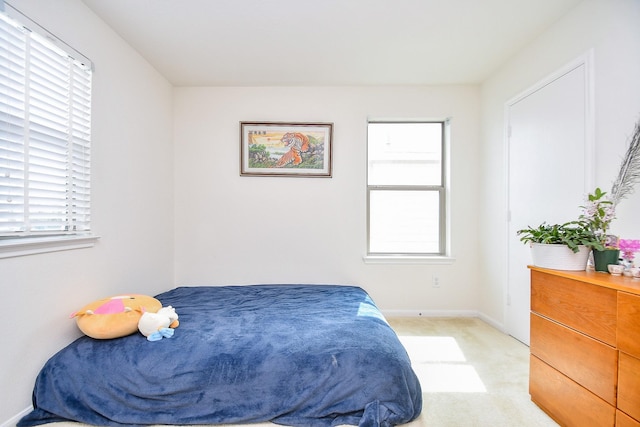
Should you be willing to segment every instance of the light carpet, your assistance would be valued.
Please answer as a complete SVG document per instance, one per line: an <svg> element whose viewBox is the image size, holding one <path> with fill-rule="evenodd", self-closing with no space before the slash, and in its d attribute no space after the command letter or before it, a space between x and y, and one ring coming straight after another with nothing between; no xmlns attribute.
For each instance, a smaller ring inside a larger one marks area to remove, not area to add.
<svg viewBox="0 0 640 427"><path fill-rule="evenodd" d="M528 391L529 351L527 346L476 318L445 318L404 317L387 319L405 346L411 358L413 367L420 380L423 390L423 411L417 419L404 426L412 427L553 427L558 425L531 401ZM84 423L62 422L47 425L53 427L85 427ZM273 423L262 423L242 426L261 427L275 427ZM239 427L234 424L226 427Z"/></svg>

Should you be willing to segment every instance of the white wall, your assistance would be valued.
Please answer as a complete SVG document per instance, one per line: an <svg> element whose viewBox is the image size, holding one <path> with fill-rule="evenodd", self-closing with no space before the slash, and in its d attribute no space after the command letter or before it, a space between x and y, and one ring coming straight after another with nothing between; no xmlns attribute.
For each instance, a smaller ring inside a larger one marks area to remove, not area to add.
<svg viewBox="0 0 640 427"><path fill-rule="evenodd" d="M477 308L477 253L478 249L476 209L478 202L479 86L453 86L449 87L328 87L176 88L175 93L175 263L176 283L180 285L203 285L269 283L348 283L360 285L369 291L383 310L432 311L471 311ZM452 248L456 262L452 265L366 265L362 259L366 249L366 125L368 116L380 118L452 118ZM333 178L239 177L239 121L318 121L334 123ZM441 289L432 289L430 279L434 273L440 276Z"/></svg>
<svg viewBox="0 0 640 427"><path fill-rule="evenodd" d="M498 258L505 259L506 205L503 128L505 102L532 86L558 69L592 49L594 57L595 119L595 185L608 190L616 176L635 124L640 118L640 3L636 0L585 0L506 64L483 84L481 106L483 127L481 160L483 205L481 216L480 238L486 250L480 252L482 269L481 310L491 318L503 320L504 316L504 294L506 275L505 265L492 261ZM640 184L634 195L620 203L617 217L612 226L612 232L624 238L640 239L640 224L637 219L640 211ZM577 216L580 212L577 206L576 211L567 214Z"/></svg>
<svg viewBox="0 0 640 427"><path fill-rule="evenodd" d="M33 383L37 373L47 358L80 334L74 322L67 315L93 300L121 293L155 294L173 285L173 242L172 111L172 87L158 73L78 0L12 0L12 4L43 26L93 60L95 67L93 87L92 191L93 229L101 238L94 248L5 259L0 259L0 284L4 322L2 337L4 350L0 355L0 382L2 386L0 397L0 424L30 406Z"/></svg>
<svg viewBox="0 0 640 427"><path fill-rule="evenodd" d="M49 356L80 334L68 314L90 300L128 291L153 294L177 285L318 282L359 284L369 290L383 310L415 312L459 312L480 310L490 321L503 322L504 272L499 260L504 259L505 201L502 127L504 102L593 47L595 53L597 184L607 188L615 174L629 135L640 112L640 48L639 33L640 3L636 0L587 0L509 62L482 86L412 87L385 87L173 88L78 0L12 0L24 12L95 61L93 135L93 226L101 238L96 248L0 260L0 280L8 326L2 335L9 351L2 353L0 423L28 407L35 373ZM366 126L367 116L391 118L452 118L452 237L454 265L364 265L366 204L365 180ZM329 121L334 123L334 170L333 179L239 177L239 121ZM621 204L614 232L640 239L637 220L632 215L640 209L639 194ZM431 274L440 275L441 289L431 288Z"/></svg>

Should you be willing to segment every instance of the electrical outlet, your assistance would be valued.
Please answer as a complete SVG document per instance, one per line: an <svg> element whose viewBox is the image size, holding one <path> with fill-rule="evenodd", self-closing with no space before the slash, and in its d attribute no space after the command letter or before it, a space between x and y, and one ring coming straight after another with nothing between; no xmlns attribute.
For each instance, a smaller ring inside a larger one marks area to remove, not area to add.
<svg viewBox="0 0 640 427"><path fill-rule="evenodd" d="M433 275L432 278L432 287L435 288L439 288L440 286L440 281L439 276L435 275Z"/></svg>

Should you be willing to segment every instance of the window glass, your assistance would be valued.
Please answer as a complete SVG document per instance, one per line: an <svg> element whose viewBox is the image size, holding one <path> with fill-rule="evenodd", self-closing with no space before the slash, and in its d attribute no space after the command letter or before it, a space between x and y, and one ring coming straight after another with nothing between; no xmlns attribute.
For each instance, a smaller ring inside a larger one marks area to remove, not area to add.
<svg viewBox="0 0 640 427"><path fill-rule="evenodd" d="M370 123L368 137L368 160L369 168L368 181L369 185L441 185L442 179L442 123Z"/></svg>
<svg viewBox="0 0 640 427"><path fill-rule="evenodd" d="M446 251L446 215L444 167L445 122L370 122L368 126L368 199L368 254L377 255L444 255Z"/></svg>
<svg viewBox="0 0 640 427"><path fill-rule="evenodd" d="M376 214L371 216L370 225L370 253L403 253L410 254L439 253L439 220L440 210L438 193L431 191L381 191L371 190L370 195L370 211Z"/></svg>

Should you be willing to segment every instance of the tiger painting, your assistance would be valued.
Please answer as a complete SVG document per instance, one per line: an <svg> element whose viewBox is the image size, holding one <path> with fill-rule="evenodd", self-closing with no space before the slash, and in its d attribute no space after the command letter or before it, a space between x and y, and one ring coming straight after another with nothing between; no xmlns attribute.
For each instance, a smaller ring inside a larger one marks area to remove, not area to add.
<svg viewBox="0 0 640 427"><path fill-rule="evenodd" d="M276 167L283 167L289 164L298 165L302 162L301 153L308 152L310 145L309 139L306 135L297 132L293 133L290 132L285 134L281 139L289 149L289 151L285 152L276 163Z"/></svg>

